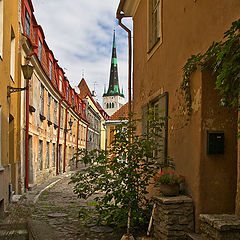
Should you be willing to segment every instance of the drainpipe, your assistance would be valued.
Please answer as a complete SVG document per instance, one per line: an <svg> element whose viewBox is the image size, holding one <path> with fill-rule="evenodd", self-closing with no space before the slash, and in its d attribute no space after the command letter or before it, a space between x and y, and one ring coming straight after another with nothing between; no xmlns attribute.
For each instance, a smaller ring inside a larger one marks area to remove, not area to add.
<svg viewBox="0 0 240 240"><path fill-rule="evenodd" d="M66 142L67 128L67 121L68 109L66 109L65 119L65 123L64 136L64 157L63 168L63 172L65 172L66 164Z"/></svg>
<svg viewBox="0 0 240 240"><path fill-rule="evenodd" d="M25 137L25 188L28 189L29 189L29 141L28 137L29 133L29 88L30 84L29 83L30 79L25 79L27 80L26 89L26 110L25 108L26 116L26 120ZM30 60L32 55L35 53L33 49L31 53L27 55L26 59L26 63L28 63Z"/></svg>
<svg viewBox="0 0 240 240"><path fill-rule="evenodd" d="M128 33L128 44L129 50L128 65L128 100L129 104L128 109L129 113L130 113L132 109L131 106L132 105L131 98L132 100L131 93L131 75L132 55L132 51L131 34L131 30L129 29L121 22L123 17L124 17L124 14L120 13L117 13L118 22L121 27Z"/></svg>
<svg viewBox="0 0 240 240"><path fill-rule="evenodd" d="M25 138L25 188L28 189L29 189L29 141L28 137L29 133L29 79L27 79L26 99L26 121Z"/></svg>
<svg viewBox="0 0 240 240"><path fill-rule="evenodd" d="M77 126L77 141L76 145L77 147L77 151L76 151L78 154L78 146L79 132L79 121L78 119ZM76 156L76 168L78 168L78 163L77 165L78 160L78 156Z"/></svg>
<svg viewBox="0 0 240 240"><path fill-rule="evenodd" d="M59 115L58 124L58 128L57 143L57 156L56 171L56 175L59 175L59 145L60 131L60 127L61 111L61 106L62 100L60 100L59 103Z"/></svg>

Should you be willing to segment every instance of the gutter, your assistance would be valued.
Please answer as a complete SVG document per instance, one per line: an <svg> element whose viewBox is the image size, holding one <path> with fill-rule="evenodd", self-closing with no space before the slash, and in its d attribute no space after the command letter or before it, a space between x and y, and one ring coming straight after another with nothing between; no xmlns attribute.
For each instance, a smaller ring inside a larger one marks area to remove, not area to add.
<svg viewBox="0 0 240 240"><path fill-rule="evenodd" d="M132 100L131 94L131 90L132 86L131 82L132 82L131 78L132 60L132 51L131 34L131 30L125 26L122 22L122 18L126 17L122 11L123 10L121 10L125 2L125 0L124 0L120 2L119 7L117 10L117 16L116 16L118 20L119 25L128 33L128 44L129 50L128 55L128 100L129 104L128 109L129 114L130 114L132 109L131 104L132 106L131 98Z"/></svg>

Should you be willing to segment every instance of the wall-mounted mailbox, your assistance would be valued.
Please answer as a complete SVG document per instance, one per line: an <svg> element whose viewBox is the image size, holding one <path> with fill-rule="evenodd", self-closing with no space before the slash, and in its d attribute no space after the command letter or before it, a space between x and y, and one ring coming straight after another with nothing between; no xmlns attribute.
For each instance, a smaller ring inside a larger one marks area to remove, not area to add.
<svg viewBox="0 0 240 240"><path fill-rule="evenodd" d="M207 134L207 154L224 154L224 132L220 132L208 131Z"/></svg>

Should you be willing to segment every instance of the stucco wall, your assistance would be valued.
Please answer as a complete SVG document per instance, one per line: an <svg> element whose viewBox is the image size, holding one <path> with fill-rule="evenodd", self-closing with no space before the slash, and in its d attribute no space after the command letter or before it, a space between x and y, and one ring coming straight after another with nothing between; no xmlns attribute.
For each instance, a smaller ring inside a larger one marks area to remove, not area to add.
<svg viewBox="0 0 240 240"><path fill-rule="evenodd" d="M206 51L213 41L217 41L221 39L225 31L230 27L232 22L239 18L240 12L240 4L239 0L223 1L215 0L211 1L205 0L198 1L183 0L163 1L162 18L162 43L156 51L151 55L147 54L147 1L141 0L133 19L134 31L133 30L134 38L133 48L134 54L134 78L133 82L134 100L134 112L138 115L135 117L141 117L141 109L142 105L148 102L155 96L167 92L169 93L169 116L172 118L169 120L168 155L174 159L176 166L176 171L186 176L186 192L192 196L196 211L196 219L200 211L208 211L215 212L224 211L231 212L234 208L234 181L236 181L236 172L233 167L236 167L236 137L234 129L237 126L233 124L236 117L232 112L228 114L227 110L219 110L216 101L212 101L212 112L209 112L209 104L207 100L209 96L213 96L213 84L209 84L205 75L198 71L191 76L191 89L193 100L193 112L189 120L185 110L185 102L179 89L182 79L182 68L190 56L197 53ZM215 161L206 155L206 129L202 129L203 123L208 121L209 118L214 118L214 122L218 123L213 127L218 128L222 127L228 140L226 147L226 155L222 158ZM209 180L213 181L215 174L215 168L220 169L216 177L220 183L209 184ZM214 205L213 201L220 201ZM234 178L229 182L230 176ZM233 184L231 190L227 189ZM207 174L210 178L204 178ZM210 195L212 189L214 194ZM222 195L219 188L222 188ZM208 196L205 201L204 197ZM207 203L209 198L210 204ZM206 97L206 101L202 99Z"/></svg>

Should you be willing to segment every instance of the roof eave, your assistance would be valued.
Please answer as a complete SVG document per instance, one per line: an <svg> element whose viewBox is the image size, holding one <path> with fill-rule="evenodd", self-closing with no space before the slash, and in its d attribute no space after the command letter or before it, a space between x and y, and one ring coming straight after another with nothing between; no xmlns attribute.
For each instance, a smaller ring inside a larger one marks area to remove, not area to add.
<svg viewBox="0 0 240 240"><path fill-rule="evenodd" d="M137 6L140 1L141 0L120 0L120 1L117 11L116 16L119 20L120 19L124 17L133 17L134 14L136 10Z"/></svg>

